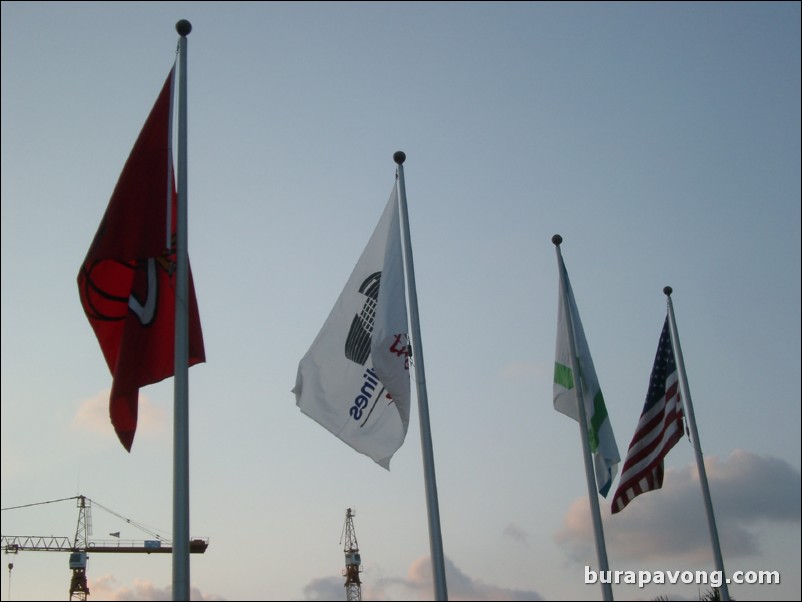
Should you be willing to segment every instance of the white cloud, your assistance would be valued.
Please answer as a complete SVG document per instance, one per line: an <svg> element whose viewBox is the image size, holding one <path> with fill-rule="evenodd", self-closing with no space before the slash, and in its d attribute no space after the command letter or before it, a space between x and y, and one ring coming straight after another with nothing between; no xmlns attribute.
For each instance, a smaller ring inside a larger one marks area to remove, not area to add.
<svg viewBox="0 0 802 602"><path fill-rule="evenodd" d="M314 601L319 600L323 601L328 600L339 600L344 599L345 593L344 582L343 578L329 577L312 579L303 589L304 595L304 600L309 600ZM375 598L367 598L363 595L363 599L377 599Z"/></svg>
<svg viewBox="0 0 802 602"><path fill-rule="evenodd" d="M110 390L106 389L94 396L81 402L72 419L70 426L73 430L86 431L103 436L116 439L109 415L109 400ZM164 408L154 405L147 396L140 391L139 400L137 434L145 433L156 434L164 432L167 418Z"/></svg>
<svg viewBox="0 0 802 602"><path fill-rule="evenodd" d="M362 588L362 598L366 600L431 600L434 590L430 557L420 557L412 563L405 578L382 578L373 583L363 583ZM446 558L445 565L448 599L452 601L509 601L542 600L541 595L534 591L508 589L484 583L469 576L459 570L453 562ZM344 599L344 580L332 577L313 579L304 589L305 600L329 600Z"/></svg>
<svg viewBox="0 0 802 602"><path fill-rule="evenodd" d="M619 514L611 516L608 503L601 499L606 544L609 552L619 558L646 560L673 558L687 562L698 562L710 559L711 547L696 467L694 463L679 469L667 469L662 489L641 495ZM725 461L711 456L705 464L713 500L716 523L723 554L729 558L758 554L760 546L757 530L759 521L800 522L800 473L783 460L736 450ZM565 515L563 525L554 537L573 559L593 557L594 539L587 498L579 498L572 503ZM701 520L688 520L697 516Z"/></svg>
<svg viewBox="0 0 802 602"><path fill-rule="evenodd" d="M172 600L172 594L171 586L159 587L147 581L135 580L132 587L120 584L112 575L104 575L97 579L89 579L88 584L91 599L95 599L111 601L167 601ZM190 588L190 599L200 601L222 601L227 599L216 595L204 595L196 588Z"/></svg>

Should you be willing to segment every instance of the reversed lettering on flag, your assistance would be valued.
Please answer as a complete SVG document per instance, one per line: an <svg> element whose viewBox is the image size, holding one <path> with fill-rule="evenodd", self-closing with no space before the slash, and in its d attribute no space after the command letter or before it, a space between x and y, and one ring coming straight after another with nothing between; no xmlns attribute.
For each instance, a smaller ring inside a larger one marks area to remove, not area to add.
<svg viewBox="0 0 802 602"><path fill-rule="evenodd" d="M408 427L410 407L408 327L396 187L394 187L381 219L340 296L319 334L299 365L295 388L296 402L302 411L356 450L388 469L390 460L403 443Z"/></svg>

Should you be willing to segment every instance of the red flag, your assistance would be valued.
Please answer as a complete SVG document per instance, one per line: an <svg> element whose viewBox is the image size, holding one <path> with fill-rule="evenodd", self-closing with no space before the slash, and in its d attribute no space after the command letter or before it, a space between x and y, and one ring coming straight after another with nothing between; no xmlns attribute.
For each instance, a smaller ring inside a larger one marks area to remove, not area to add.
<svg viewBox="0 0 802 602"><path fill-rule="evenodd" d="M139 388L174 375L175 319L175 268L176 264L175 231L177 203L172 163L170 112L174 73L172 69L126 162L94 239L79 272L78 283L81 303L96 335L113 378L110 400L110 418L121 443L130 452L137 425ZM191 271L189 275L189 366L206 361L202 333Z"/></svg>

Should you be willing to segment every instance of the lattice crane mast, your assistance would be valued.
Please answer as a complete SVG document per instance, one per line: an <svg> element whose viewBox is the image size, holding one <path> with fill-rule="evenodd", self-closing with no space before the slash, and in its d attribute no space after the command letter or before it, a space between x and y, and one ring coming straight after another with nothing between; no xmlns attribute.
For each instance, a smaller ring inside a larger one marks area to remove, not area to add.
<svg viewBox="0 0 802 602"><path fill-rule="evenodd" d="M353 522L354 512L350 507L346 511L346 517L344 527L344 535L345 543L344 547L345 559L345 568L343 572L345 579L346 601L361 601L361 583L360 579L361 565L361 559Z"/></svg>
<svg viewBox="0 0 802 602"><path fill-rule="evenodd" d="M91 541L92 527L91 510L92 500L82 495L74 497L27 505L32 506L76 499L79 512L75 535L71 543L70 537L44 536L1 536L0 548L7 554L15 554L22 551L70 552L69 567L72 571L69 593L71 600L86 601L89 595L86 574L87 561L90 553L172 553L172 544L155 533L123 517L95 502L95 504L152 535L154 539L141 541L119 541L119 532L110 534L118 538L110 541ZM190 553L204 553L209 544L208 538L195 538L190 541ZM20 507L2 509L9 510L24 507Z"/></svg>

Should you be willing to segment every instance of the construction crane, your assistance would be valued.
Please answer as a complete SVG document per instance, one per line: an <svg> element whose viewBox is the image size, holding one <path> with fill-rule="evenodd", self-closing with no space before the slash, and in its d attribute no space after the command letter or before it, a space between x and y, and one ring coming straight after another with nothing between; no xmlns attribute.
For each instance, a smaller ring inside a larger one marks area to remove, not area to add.
<svg viewBox="0 0 802 602"><path fill-rule="evenodd" d="M353 523L354 512L350 507L346 511L346 517L344 527L344 535L345 543L344 547L345 559L345 568L343 572L345 579L346 601L361 601L361 583L360 579L361 565L361 558L359 552L358 544Z"/></svg>
<svg viewBox="0 0 802 602"><path fill-rule="evenodd" d="M69 592L71 600L87 600L89 596L86 574L87 562L89 553L172 553L172 543L152 531L125 518L94 501L98 506L151 535L153 539L141 541L123 541L119 539L120 532L110 533L117 539L108 541L97 541L88 539L92 533L91 509L93 501L82 495L73 497L2 509L8 510L76 499L78 509L78 520L74 538L53 536L1 536L0 547L7 554L16 554L21 551L69 552L69 567L72 571ZM190 542L190 553L204 553L209 545L208 538L192 538ZM13 565L9 563L9 574Z"/></svg>

